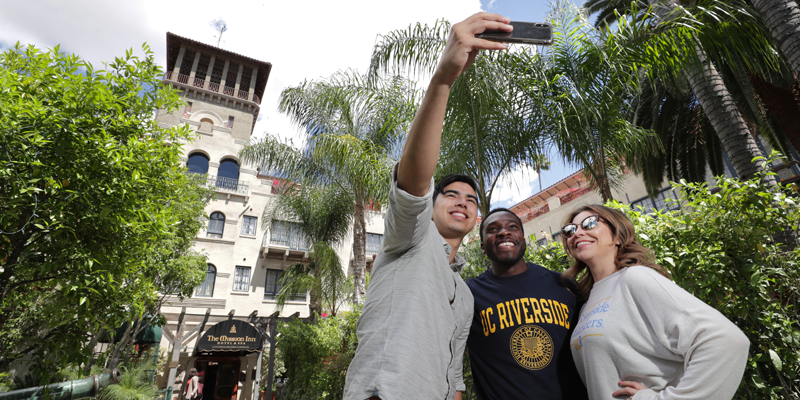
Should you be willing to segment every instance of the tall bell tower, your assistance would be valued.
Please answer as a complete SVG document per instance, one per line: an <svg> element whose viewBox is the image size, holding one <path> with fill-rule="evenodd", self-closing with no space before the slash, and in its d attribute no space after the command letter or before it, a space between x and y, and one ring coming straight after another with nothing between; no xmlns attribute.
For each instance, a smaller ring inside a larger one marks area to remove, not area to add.
<svg viewBox="0 0 800 400"><path fill-rule="evenodd" d="M251 400L257 397L261 375L261 348L249 348L251 344L262 342L242 339L222 351L205 342L204 332L223 329L227 337L246 338L243 333L233 328L258 325L255 320L277 313L276 294L280 287L277 278L290 262L303 260L305 252L295 251L285 257L265 257L270 231L262 228L262 213L273 193L273 179L259 176L255 166L242 163L237 156L251 137L271 70L272 64L167 32L167 63L163 83L179 91L186 106L173 112L157 111L156 120L161 127L186 126L197 134L195 139L181 144L188 173L195 173L214 194L205 211L208 217L205 229L198 232L193 249L207 255L207 275L189 299L167 296L160 310L167 320L162 348L170 348L170 370L165 381L159 382L160 387L172 385L175 393L181 393L183 381L177 372L193 367L202 372L208 399L228 399ZM299 293L281 313L309 316L307 293Z"/></svg>

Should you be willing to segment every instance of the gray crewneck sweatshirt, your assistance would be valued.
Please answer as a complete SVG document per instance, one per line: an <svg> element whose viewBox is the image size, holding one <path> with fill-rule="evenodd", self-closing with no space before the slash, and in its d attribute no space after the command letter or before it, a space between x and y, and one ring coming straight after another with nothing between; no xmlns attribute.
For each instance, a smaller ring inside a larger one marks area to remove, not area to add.
<svg viewBox="0 0 800 400"><path fill-rule="evenodd" d="M622 269L594 284L588 300L581 310L580 319L571 337L571 349L578 370L587 387L591 399L616 399L611 394L620 389L618 382L622 380L638 381L648 388L637 393L633 400L650 399L731 399L739 386L748 356L749 341L737 327L720 313L650 268L641 265Z"/></svg>

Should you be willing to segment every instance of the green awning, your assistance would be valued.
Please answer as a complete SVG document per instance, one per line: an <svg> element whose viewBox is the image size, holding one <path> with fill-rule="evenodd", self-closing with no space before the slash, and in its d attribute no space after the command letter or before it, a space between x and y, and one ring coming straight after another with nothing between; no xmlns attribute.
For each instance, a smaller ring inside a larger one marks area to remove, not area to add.
<svg viewBox="0 0 800 400"><path fill-rule="evenodd" d="M162 336L162 328L158 326L153 326L148 323L139 333L134 340L134 344L149 344L160 343ZM113 342L119 342L131 322L127 322L113 332ZM112 343L111 339L112 335L110 331L105 331L98 342L105 343Z"/></svg>

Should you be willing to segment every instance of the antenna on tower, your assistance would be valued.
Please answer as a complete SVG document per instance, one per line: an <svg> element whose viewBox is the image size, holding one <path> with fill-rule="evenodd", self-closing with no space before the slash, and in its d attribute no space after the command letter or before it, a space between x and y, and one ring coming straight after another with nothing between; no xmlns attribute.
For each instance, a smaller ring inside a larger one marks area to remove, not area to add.
<svg viewBox="0 0 800 400"><path fill-rule="evenodd" d="M228 30L227 29L227 24L220 18L221 19L217 19L210 21L209 25L213 27L220 32L218 34L213 36L217 39L217 47L220 47L221 42L223 33Z"/></svg>

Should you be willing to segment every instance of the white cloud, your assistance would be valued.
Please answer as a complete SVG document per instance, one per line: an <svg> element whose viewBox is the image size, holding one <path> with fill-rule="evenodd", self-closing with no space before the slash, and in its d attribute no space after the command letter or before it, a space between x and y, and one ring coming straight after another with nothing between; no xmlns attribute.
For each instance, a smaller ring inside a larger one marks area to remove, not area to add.
<svg viewBox="0 0 800 400"><path fill-rule="evenodd" d="M4 1L0 15L0 43L12 44L18 41L44 48L60 44L63 51L77 54L97 66L122 54L130 47L137 51L145 41L150 45L161 65L165 64L166 31L214 45L218 31L209 24L214 20L225 20L228 30L223 34L221 47L256 59L273 63L273 68L261 105L261 119L255 124L254 136L261 136L265 131L285 137L297 137L298 131L285 117L277 112L278 96L285 87L298 84L304 80L329 76L336 71L350 68L365 72L377 35L418 22L431 24L442 17L455 23L480 10L480 0L412 0L392 2L378 2L366 0L310 1L246 0L228 2L197 0L193 2L154 0L110 1L96 0L28 0L24 1Z"/></svg>
<svg viewBox="0 0 800 400"><path fill-rule="evenodd" d="M539 177L534 168L523 165L518 165L517 167L501 176L492 195L492 208L499 207L509 207L518 203L539 191L538 183Z"/></svg>

